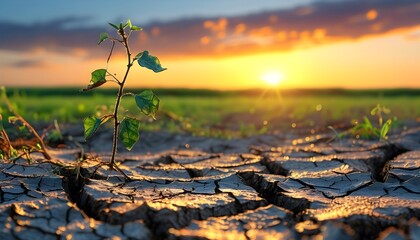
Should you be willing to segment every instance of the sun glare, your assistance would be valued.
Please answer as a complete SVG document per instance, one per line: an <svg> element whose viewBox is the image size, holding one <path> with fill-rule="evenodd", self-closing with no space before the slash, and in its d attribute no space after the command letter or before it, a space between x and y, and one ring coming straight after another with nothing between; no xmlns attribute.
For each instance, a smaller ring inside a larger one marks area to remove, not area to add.
<svg viewBox="0 0 420 240"><path fill-rule="evenodd" d="M279 85L279 83L283 80L283 76L280 72L276 71L265 72L261 77L261 81L262 80L267 84L271 86L275 86Z"/></svg>

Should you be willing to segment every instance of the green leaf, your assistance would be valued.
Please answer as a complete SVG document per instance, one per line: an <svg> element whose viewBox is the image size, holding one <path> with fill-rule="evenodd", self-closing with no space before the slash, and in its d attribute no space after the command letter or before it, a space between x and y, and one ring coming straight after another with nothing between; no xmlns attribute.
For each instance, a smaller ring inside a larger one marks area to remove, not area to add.
<svg viewBox="0 0 420 240"><path fill-rule="evenodd" d="M84 124L84 134L85 140L86 140L92 136L97 130L101 124L101 119L98 118L94 116L88 116L90 117L86 117L83 122Z"/></svg>
<svg viewBox="0 0 420 240"><path fill-rule="evenodd" d="M124 26L128 26L131 30L132 25L131 21L132 20L128 19L126 25Z"/></svg>
<svg viewBox="0 0 420 240"><path fill-rule="evenodd" d="M100 44L105 40L109 38L109 37L108 33L104 32L100 33L98 44L99 45Z"/></svg>
<svg viewBox="0 0 420 240"><path fill-rule="evenodd" d="M109 25L118 30L119 29L118 26L115 25L111 23L109 23Z"/></svg>
<svg viewBox="0 0 420 240"><path fill-rule="evenodd" d="M148 69L152 70L157 73L163 71L167 69L162 67L158 58L154 56L151 55L150 56L148 51L144 51L144 52L137 54L136 57L139 56L138 61L139 65L142 67L148 68Z"/></svg>
<svg viewBox="0 0 420 240"><path fill-rule="evenodd" d="M134 25L130 27L130 30L135 31L139 31L143 30L141 27L135 26Z"/></svg>
<svg viewBox="0 0 420 240"><path fill-rule="evenodd" d="M374 115L378 114L378 113L380 110L381 109L380 104L376 104L378 105L372 109L370 113L372 114L370 115Z"/></svg>
<svg viewBox="0 0 420 240"><path fill-rule="evenodd" d="M86 91L91 90L100 86L106 83L106 69L97 69L91 73L91 84L90 84L85 88L80 91Z"/></svg>
<svg viewBox="0 0 420 240"><path fill-rule="evenodd" d="M126 148L126 149L130 151L138 140L139 138L139 129L140 123L138 119L132 118L127 117L123 119L120 124L119 137Z"/></svg>
<svg viewBox="0 0 420 240"><path fill-rule="evenodd" d="M107 80L105 79L106 73L106 69L98 69L94 71L91 74L91 82L94 83L105 81Z"/></svg>
<svg viewBox="0 0 420 240"><path fill-rule="evenodd" d="M135 100L137 105L141 111L142 112L146 115L151 115L154 120L155 116L158 109L160 100L159 99L151 90L145 90L139 94L135 95Z"/></svg>
<svg viewBox="0 0 420 240"><path fill-rule="evenodd" d="M392 123L392 121L390 118L382 127L380 133L380 137L381 139L385 139L387 138L387 134L389 130Z"/></svg>
<svg viewBox="0 0 420 240"><path fill-rule="evenodd" d="M369 119L365 116L364 119L365 128L368 129L373 129L373 126Z"/></svg>

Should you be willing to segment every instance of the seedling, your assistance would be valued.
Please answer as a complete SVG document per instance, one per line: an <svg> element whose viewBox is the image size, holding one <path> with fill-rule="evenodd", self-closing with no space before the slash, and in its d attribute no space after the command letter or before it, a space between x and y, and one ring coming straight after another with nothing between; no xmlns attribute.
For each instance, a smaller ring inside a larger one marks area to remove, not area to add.
<svg viewBox="0 0 420 240"><path fill-rule="evenodd" d="M10 141L6 132L3 128L2 116L0 118L0 126L1 152L1 157L7 159L16 159L22 156L26 156L29 161L31 159L29 154L36 151L42 153L47 160L51 160L52 158L47 149L42 137L38 133L29 122L26 121L15 109L12 105L7 96L5 87L1 87L0 91L1 97L3 101L7 106L9 110L14 116L10 116L8 119L9 123L14 124L19 123L23 124L18 128L21 130L26 130L34 136L36 140L36 143L30 146L25 145L21 146L21 153L14 149Z"/></svg>
<svg viewBox="0 0 420 240"><path fill-rule="evenodd" d="M374 116L376 115L378 118L378 122L379 126L383 126L383 115L381 114L388 114L392 111L391 110L385 107L380 105L381 104L377 104L377 106L371 110L371 115Z"/></svg>
<svg viewBox="0 0 420 240"><path fill-rule="evenodd" d="M98 69L92 72L90 83L83 91L91 90L99 87L108 82L115 82L118 86L118 92L115 102L115 106L112 114L105 115L101 117L91 116L84 119L84 132L85 140L88 140L98 129L102 125L111 119L115 122L113 125L114 129L112 151L112 155L110 163L110 171L114 168L129 179L127 175L123 173L115 163L115 158L117 150L118 138L122 141L126 149L130 151L139 139L139 131L140 121L136 118L125 115L121 121L119 115L119 109L122 96L133 96L138 107L143 114L150 116L154 119L159 106L159 98L150 90L145 90L139 94L127 93L124 92L124 86L128 77L131 68L136 60L140 66L151 70L157 73L167 69L162 67L158 58L154 56L150 55L148 51L143 51L139 53L133 58L128 42L131 35L134 31L141 31L142 28L134 26L129 19L125 24L121 23L118 25L110 23L108 24L117 31L118 36L114 37L105 32L100 33L98 45L107 40L111 41L112 45L107 60L107 66L112 55L115 43L121 44L125 49L127 60L127 64L125 73L123 79L119 79L108 71L108 69Z"/></svg>
<svg viewBox="0 0 420 240"><path fill-rule="evenodd" d="M340 139L344 137L345 133L339 133L334 127L330 125L329 127L328 125L328 129L330 129L334 134L334 136L326 142L328 143L332 142L337 139L340 141Z"/></svg>
<svg viewBox="0 0 420 240"><path fill-rule="evenodd" d="M382 139L386 140L388 138L387 135L390 129L392 123L392 119L388 119L384 124L383 121L383 114L389 114L390 112L389 108L384 107L379 104L377 104L377 106L371 110L371 115L376 115L378 118L378 127L375 127L371 122L368 117L364 116L364 122L360 123L353 127L352 131L353 135L360 136L364 138L366 138L379 137L380 141Z"/></svg>
<svg viewBox="0 0 420 240"><path fill-rule="evenodd" d="M9 160L12 155L13 148L10 141L8 136L3 126L3 119L1 113L0 116L0 159L5 159Z"/></svg>

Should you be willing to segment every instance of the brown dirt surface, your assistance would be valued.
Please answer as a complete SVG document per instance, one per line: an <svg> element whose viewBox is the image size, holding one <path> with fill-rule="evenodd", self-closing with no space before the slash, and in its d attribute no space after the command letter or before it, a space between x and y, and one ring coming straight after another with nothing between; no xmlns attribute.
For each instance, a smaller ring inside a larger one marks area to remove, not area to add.
<svg viewBox="0 0 420 240"><path fill-rule="evenodd" d="M333 135L329 132L305 136L299 133L261 135L238 139L221 139L163 132L142 133L140 141L128 154L120 145L117 161L120 167L133 181L128 181L118 172L109 170L103 163L110 160L112 132L108 129L98 131L94 141L84 142L81 126L70 126L62 131L67 138L66 149L50 149L53 161L47 161L39 154L33 154L32 163L20 158L15 162L0 162L0 239L238 239L420 239L420 125L416 123L404 130L393 132L387 141L346 138L330 141Z"/></svg>

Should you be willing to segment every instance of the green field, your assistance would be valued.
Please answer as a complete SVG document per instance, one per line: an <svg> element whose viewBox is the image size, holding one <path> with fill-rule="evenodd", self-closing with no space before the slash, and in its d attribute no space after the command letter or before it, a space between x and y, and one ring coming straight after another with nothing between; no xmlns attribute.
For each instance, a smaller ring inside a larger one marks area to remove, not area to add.
<svg viewBox="0 0 420 240"><path fill-rule="evenodd" d="M124 111L142 118L142 130L164 130L174 132L190 132L197 135L212 136L247 136L255 134L277 131L286 131L294 128L315 130L324 129L329 125L340 126L350 126L368 115L374 123L375 117L370 115L370 110L378 104L388 107L392 112L384 117L402 120L419 120L420 114L420 90L342 90L338 89L316 90L290 90L280 92L281 98L270 90L262 97L262 90L236 91L222 92L218 91L178 89L173 90L159 89L155 91L161 100L160 109L156 121L147 118L138 112L133 99L127 96L123 100ZM8 89L8 97L18 111L30 122L44 122L49 123L56 119L60 123L80 123L85 117L96 113L112 111L115 91L107 90L85 93L78 92L77 89ZM8 112L3 105L0 113L7 117Z"/></svg>

